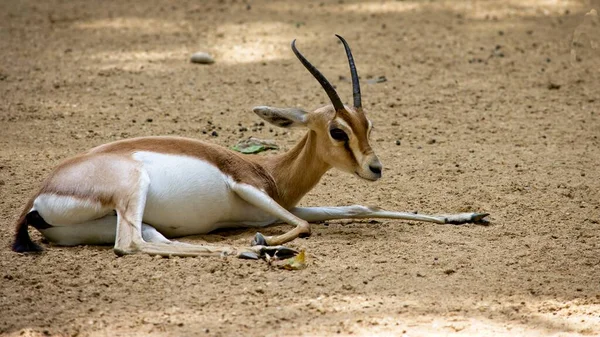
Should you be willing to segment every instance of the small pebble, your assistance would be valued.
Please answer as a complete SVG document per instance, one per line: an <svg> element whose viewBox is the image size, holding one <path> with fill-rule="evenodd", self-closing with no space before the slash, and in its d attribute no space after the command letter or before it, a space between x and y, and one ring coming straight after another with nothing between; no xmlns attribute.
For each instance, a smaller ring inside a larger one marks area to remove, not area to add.
<svg viewBox="0 0 600 337"><path fill-rule="evenodd" d="M400 140L396 140L395 144L399 146L400 144L401 146L401 141Z"/></svg>
<svg viewBox="0 0 600 337"><path fill-rule="evenodd" d="M561 85L553 83L549 83L547 87L550 90L559 90L561 87Z"/></svg>
<svg viewBox="0 0 600 337"><path fill-rule="evenodd" d="M203 52L195 52L191 57L191 62L193 63L206 64L210 64L214 63L214 58L213 60L212 56L207 53Z"/></svg>

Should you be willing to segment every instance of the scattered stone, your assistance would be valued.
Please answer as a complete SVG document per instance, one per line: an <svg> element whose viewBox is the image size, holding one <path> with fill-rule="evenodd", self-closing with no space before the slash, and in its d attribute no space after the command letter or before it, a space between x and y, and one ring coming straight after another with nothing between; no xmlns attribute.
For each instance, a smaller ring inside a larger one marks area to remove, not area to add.
<svg viewBox="0 0 600 337"><path fill-rule="evenodd" d="M400 140L396 140L395 143L397 146L401 145L401 141Z"/></svg>
<svg viewBox="0 0 600 337"><path fill-rule="evenodd" d="M191 62L193 63L206 64L210 64L214 63L214 58L213 60L212 56L207 53L203 52L195 52L191 57Z"/></svg>
<svg viewBox="0 0 600 337"><path fill-rule="evenodd" d="M561 85L553 83L549 83L547 87L550 90L559 90L561 87Z"/></svg>
<svg viewBox="0 0 600 337"><path fill-rule="evenodd" d="M447 275L451 275L455 273L456 273L456 271L452 269L447 269L443 272Z"/></svg>
<svg viewBox="0 0 600 337"><path fill-rule="evenodd" d="M218 135L217 131L212 131L211 136L216 137L218 137Z"/></svg>
<svg viewBox="0 0 600 337"><path fill-rule="evenodd" d="M383 75L379 76L375 78L366 80L366 83L371 84L382 83L387 81L387 78Z"/></svg>

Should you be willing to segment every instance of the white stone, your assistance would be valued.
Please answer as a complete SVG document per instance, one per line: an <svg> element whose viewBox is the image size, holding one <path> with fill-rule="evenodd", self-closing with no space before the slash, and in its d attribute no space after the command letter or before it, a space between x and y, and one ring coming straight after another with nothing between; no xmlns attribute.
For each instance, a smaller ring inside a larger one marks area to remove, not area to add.
<svg viewBox="0 0 600 337"><path fill-rule="evenodd" d="M191 57L191 62L194 63L206 64L210 64L214 63L214 58L213 60L212 56L205 52L195 52Z"/></svg>

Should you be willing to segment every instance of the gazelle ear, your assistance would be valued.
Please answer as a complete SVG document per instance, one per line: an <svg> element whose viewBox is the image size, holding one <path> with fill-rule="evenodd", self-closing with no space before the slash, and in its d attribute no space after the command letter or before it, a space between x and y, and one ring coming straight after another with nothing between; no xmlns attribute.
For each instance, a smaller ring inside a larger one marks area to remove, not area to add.
<svg viewBox="0 0 600 337"><path fill-rule="evenodd" d="M259 106L253 108L253 112L263 119L272 124L280 127L287 128L301 126L306 126L307 122L308 113L302 109L294 108L277 108L265 106Z"/></svg>

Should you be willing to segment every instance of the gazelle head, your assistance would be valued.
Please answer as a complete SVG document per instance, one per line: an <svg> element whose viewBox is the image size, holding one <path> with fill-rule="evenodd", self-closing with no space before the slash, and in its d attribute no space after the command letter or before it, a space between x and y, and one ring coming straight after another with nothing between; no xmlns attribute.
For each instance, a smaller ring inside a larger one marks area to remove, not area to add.
<svg viewBox="0 0 600 337"><path fill-rule="evenodd" d="M264 106L255 107L254 112L262 118L274 125L287 128L297 126L305 127L313 131L316 136L316 149L317 156L331 166L356 175L364 179L374 181L381 177L382 165L370 145L369 140L372 124L367 118L361 103L361 97L359 79L349 45L341 36L336 35L342 42L345 48L352 77L354 106L346 106L342 102L334 88L324 76L297 50L294 39L291 46L293 51L300 61L322 86L332 103L311 112L295 108L276 108Z"/></svg>

